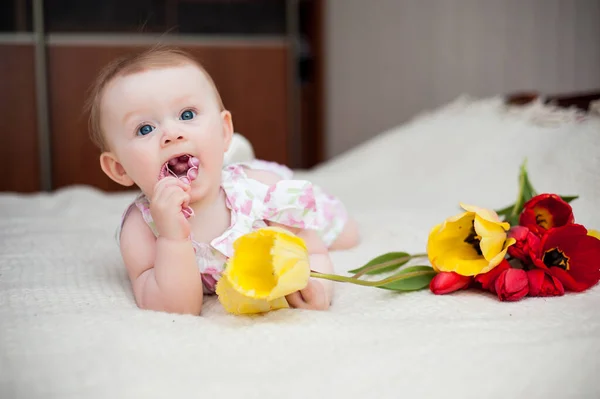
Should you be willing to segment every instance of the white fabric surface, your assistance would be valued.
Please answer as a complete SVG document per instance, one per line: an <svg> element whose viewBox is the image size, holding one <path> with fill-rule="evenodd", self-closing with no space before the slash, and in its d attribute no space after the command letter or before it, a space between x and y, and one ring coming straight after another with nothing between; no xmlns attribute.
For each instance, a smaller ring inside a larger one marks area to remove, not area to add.
<svg viewBox="0 0 600 399"><path fill-rule="evenodd" d="M185 397L254 398L600 398L600 286L585 293L556 298L530 298L514 303L502 303L490 295L466 291L447 296L433 296L429 291L401 294L338 283L334 303L329 312L284 310L257 317L227 316L215 298L207 299L202 317L181 316L137 310L112 236L122 211L132 194L107 194L85 187L73 187L50 194L0 196L0 385L3 398L181 398ZM533 184L540 191L582 195L573 205L577 222L600 229L600 213L596 209L600 195L599 170L600 120L543 127L532 122L538 108L507 114L497 98L479 101L463 99L384 133L372 141L300 177L309 177L344 199L361 225L363 240L359 247L332 255L340 274L388 250L423 251L430 227L458 211L458 201L494 208L510 204L516 196L518 167L526 155Z"/></svg>
<svg viewBox="0 0 600 399"><path fill-rule="evenodd" d="M247 161L255 158L253 147L249 141L244 136L239 133L234 133L232 137L231 143L229 148L224 157L224 164L237 163Z"/></svg>

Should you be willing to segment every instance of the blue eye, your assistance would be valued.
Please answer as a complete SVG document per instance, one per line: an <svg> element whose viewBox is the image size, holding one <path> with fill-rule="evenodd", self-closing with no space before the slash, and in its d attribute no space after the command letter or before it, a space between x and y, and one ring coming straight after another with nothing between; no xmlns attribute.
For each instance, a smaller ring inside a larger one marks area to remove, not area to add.
<svg viewBox="0 0 600 399"><path fill-rule="evenodd" d="M194 118L195 114L194 112L190 110L185 110L181 115L181 119L184 120L189 120Z"/></svg>
<svg viewBox="0 0 600 399"><path fill-rule="evenodd" d="M137 133L141 135L146 135L152 132L154 129L155 128L150 125L144 125L139 128Z"/></svg>

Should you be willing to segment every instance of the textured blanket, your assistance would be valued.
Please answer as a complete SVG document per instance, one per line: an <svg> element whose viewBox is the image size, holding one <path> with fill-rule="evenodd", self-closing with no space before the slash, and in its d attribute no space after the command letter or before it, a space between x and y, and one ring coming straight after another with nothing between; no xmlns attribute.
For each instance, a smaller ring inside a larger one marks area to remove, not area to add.
<svg viewBox="0 0 600 399"><path fill-rule="evenodd" d="M261 316L245 317L227 315L215 298L207 298L202 317L177 316L137 309L113 236L122 211L134 194L106 194L87 187L73 187L48 194L24 195L0 194L0 397L5 398L339 398L600 398L600 285L584 293L555 298L527 298L519 302L501 303L492 295L465 291L438 297L427 290L404 294L338 283L333 305L328 312L281 310ZM338 273L344 273L387 251L423 252L430 227L459 212L459 201L497 209L515 201L519 165L527 156L529 173L537 190L582 196L572 204L577 222L600 229L598 202L600 195L600 119L577 120L536 104L516 112L505 109L497 98L478 101L461 99L381 134L374 139L310 172L299 171L298 178L309 178L342 198L360 223L363 241L357 249L332 254Z"/></svg>

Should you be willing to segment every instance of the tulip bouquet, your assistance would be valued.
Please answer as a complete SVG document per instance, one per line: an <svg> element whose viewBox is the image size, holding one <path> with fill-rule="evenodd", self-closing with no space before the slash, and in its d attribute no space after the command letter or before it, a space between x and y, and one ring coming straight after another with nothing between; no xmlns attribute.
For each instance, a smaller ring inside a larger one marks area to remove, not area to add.
<svg viewBox="0 0 600 399"><path fill-rule="evenodd" d="M234 244L234 255L229 259L224 272L217 285L217 294L221 303L228 312L236 314L260 313L288 307L285 296L304 288L312 277L396 291L413 291L429 288L432 293L442 295L469 288L492 292L500 301L515 301L528 296L561 296L567 291L581 292L597 284L600 279L600 233L575 222L571 203L578 196L562 196L551 193L538 194L531 183L524 163L521 167L519 178L519 192L515 203L503 209L493 210L460 203L463 212L448 218L430 230L425 253L390 252L377 257L361 267L350 271L351 276L318 273L310 269L308 252L303 240L286 230L270 227L260 229L239 238ZM409 261L426 257L431 265L409 264ZM380 273L388 275L375 281L369 278Z"/></svg>
<svg viewBox="0 0 600 399"><path fill-rule="evenodd" d="M503 209L491 210L461 204L465 213L449 218L430 231L427 247L428 258L437 273L430 283L430 290L436 294L447 294L461 289L472 288L485 290L497 295L500 301L515 301L525 297L558 296L564 295L565 291L579 292L589 289L600 281L600 234L575 222L573 211L569 203L579 196L562 196L552 193L538 194L531 183L524 162L519 177L520 189L515 203Z"/></svg>

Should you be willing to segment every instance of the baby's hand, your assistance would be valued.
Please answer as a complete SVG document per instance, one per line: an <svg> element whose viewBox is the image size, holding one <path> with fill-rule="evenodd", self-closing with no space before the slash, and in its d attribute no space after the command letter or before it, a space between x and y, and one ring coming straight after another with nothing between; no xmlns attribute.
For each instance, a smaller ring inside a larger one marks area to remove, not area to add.
<svg viewBox="0 0 600 399"><path fill-rule="evenodd" d="M327 295L325 288L322 283L314 279L310 279L306 288L286 296L286 298L290 306L294 308L298 308L314 310L327 310L330 305L330 300Z"/></svg>
<svg viewBox="0 0 600 399"><path fill-rule="evenodd" d="M188 237L190 233L190 226L185 217L182 211L182 207L187 206L190 200L189 191L191 187L175 177L167 177L158 181L155 186L154 193L150 203L150 210L157 229L160 236L172 239L184 239Z"/></svg>

